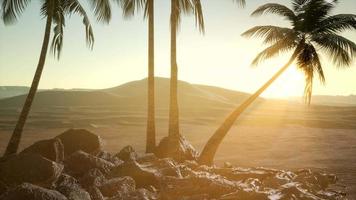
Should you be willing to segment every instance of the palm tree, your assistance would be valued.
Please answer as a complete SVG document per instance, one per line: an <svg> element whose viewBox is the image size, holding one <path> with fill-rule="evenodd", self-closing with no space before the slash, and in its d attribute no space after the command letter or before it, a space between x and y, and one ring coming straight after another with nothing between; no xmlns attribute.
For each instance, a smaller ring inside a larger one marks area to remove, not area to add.
<svg viewBox="0 0 356 200"><path fill-rule="evenodd" d="M83 23L85 27L86 35L86 41L89 47L92 48L94 41L94 37L91 24L85 10L79 2L79 0L46 0L42 2L40 13L46 18L46 26L39 60L35 74L32 83L13 133L11 137L4 155L7 156L11 154L15 154L17 152L23 130L25 124L40 81L41 76L45 62L49 44L52 24L54 25L53 33L53 37L51 45L51 49L54 54L59 59L63 43L63 34L65 23L65 15L75 13L83 17ZM2 17L5 24L8 25L14 23L26 8L30 0L3 0L2 7ZM91 0L91 5L98 20L108 22L111 16L110 7L108 0Z"/></svg>
<svg viewBox="0 0 356 200"><path fill-rule="evenodd" d="M178 76L177 53L177 47L176 43L177 37L177 32L181 19L182 13L187 14L195 14L196 23L201 33L204 33L205 29L204 23L204 19L200 0L171 0L171 8L170 25L171 31L170 29L171 35L171 68L170 91L170 95L169 118L169 137L177 141L180 135L179 130L179 122L178 99L177 91L178 81Z"/></svg>
<svg viewBox="0 0 356 200"><path fill-rule="evenodd" d="M120 0L121 6L123 9L123 13L125 17L130 17L134 15L136 10L144 9L144 17L148 19L148 97L147 117L146 140L146 152L150 153L154 152L156 145L156 139L155 116L155 99L154 70L154 0Z"/></svg>
<svg viewBox="0 0 356 200"><path fill-rule="evenodd" d="M339 35L340 32L351 29L352 30L356 29L356 15L350 14L341 14L330 16L330 12L335 6L338 1L316 0L293 0L293 10L283 5L273 3L269 3L261 6L251 14L254 16L259 16L265 13L273 13L281 16L290 21L292 28L288 28L275 26L256 26L241 34L247 37L263 37L265 44L270 44L270 46L257 55L253 62L256 65L265 60L282 53L293 50L292 55L287 63L266 83L230 114L209 140L205 146L199 158L200 163L209 165L213 163L214 156L223 139L241 113L246 110L248 106L284 72L290 65L296 61L297 68L303 71L305 75L305 97L306 103L310 104L312 95L313 79L316 73L319 77L321 82L325 82L322 64L319 55L319 51L325 53L333 62L337 67L350 66L353 58L356 54L356 44L344 37Z"/></svg>

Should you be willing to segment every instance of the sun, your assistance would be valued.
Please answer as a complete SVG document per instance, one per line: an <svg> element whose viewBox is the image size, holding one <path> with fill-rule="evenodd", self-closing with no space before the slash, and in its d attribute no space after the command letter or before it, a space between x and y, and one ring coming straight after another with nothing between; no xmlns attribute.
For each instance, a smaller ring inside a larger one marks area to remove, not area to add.
<svg viewBox="0 0 356 200"><path fill-rule="evenodd" d="M302 72L297 69L294 65L291 65L265 92L263 96L273 98L287 98L293 96L299 96L303 95L304 87L304 77Z"/></svg>

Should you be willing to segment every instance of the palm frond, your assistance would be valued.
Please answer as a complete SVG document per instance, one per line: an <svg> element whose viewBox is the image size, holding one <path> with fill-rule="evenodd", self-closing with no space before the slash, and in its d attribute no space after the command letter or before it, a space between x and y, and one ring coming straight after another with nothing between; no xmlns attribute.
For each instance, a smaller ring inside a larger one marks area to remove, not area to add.
<svg viewBox="0 0 356 200"><path fill-rule="evenodd" d="M83 17L83 23L85 27L86 38L87 46L88 44L89 48L92 48L94 44L94 36L92 27L89 19L86 12L78 0L68 0L66 5L65 8L66 12L67 12L70 14L75 13Z"/></svg>
<svg viewBox="0 0 356 200"><path fill-rule="evenodd" d="M338 35L334 34L317 34L311 39L321 47L322 51L323 50L328 54L329 54L331 58L335 65L339 67L344 66L350 66L352 62L352 58L356 56L356 44L348 39Z"/></svg>
<svg viewBox="0 0 356 200"><path fill-rule="evenodd" d="M291 50L297 46L297 42L288 38L285 38L278 41L274 44L268 47L258 54L255 58L252 63L253 66L256 66L263 61L271 58L280 54L281 53L287 52Z"/></svg>
<svg viewBox="0 0 356 200"><path fill-rule="evenodd" d="M308 33L308 32L312 32L315 28L319 26L321 22L322 21L328 17L331 10L335 7L335 3L334 2L330 2L326 0L310 0L305 2L301 8L297 11L296 12L297 22L299 22L295 25L298 30Z"/></svg>
<svg viewBox="0 0 356 200"><path fill-rule="evenodd" d="M63 45L63 39L65 23L65 16L64 18L66 2L64 1L54 1L54 10L52 18L54 20L52 20L55 25L53 29L53 37L51 45L51 51L58 60L60 57Z"/></svg>
<svg viewBox="0 0 356 200"><path fill-rule="evenodd" d="M267 3L257 8L251 15L252 16L260 16L263 14L265 14L270 13L279 15L285 17L292 22L296 20L296 17L293 11L287 7L283 5L275 3Z"/></svg>
<svg viewBox="0 0 356 200"><path fill-rule="evenodd" d="M201 2L200 0L192 0L193 5L194 9L195 19L197 28L198 26L201 33L205 33L205 25L203 11L202 7Z"/></svg>
<svg viewBox="0 0 356 200"><path fill-rule="evenodd" d="M123 16L126 17L131 17L135 15L135 13L144 8L147 4L148 0L118 0L119 3L123 11Z"/></svg>
<svg viewBox="0 0 356 200"><path fill-rule="evenodd" d="M304 72L305 78L305 91L304 89L305 102L309 104L311 103L312 92L313 88L313 84L314 74L317 73L321 82L324 84L325 82L325 78L321 63L317 52L313 45L309 44L305 44L302 49L297 58L297 64L298 68L302 70Z"/></svg>
<svg viewBox="0 0 356 200"><path fill-rule="evenodd" d="M3 0L2 3L2 17L5 24L11 24L17 21L18 17L20 16L27 6L30 1L31 0Z"/></svg>
<svg viewBox="0 0 356 200"><path fill-rule="evenodd" d="M246 1L244 0L233 0L233 2L235 2L241 6L241 7L245 7L246 3Z"/></svg>
<svg viewBox="0 0 356 200"><path fill-rule="evenodd" d="M111 11L110 0L90 0L91 5L97 18L97 20L102 22L109 23L109 22L111 19Z"/></svg>
<svg viewBox="0 0 356 200"><path fill-rule="evenodd" d="M269 26L256 26L242 33L242 36L249 38L253 37L258 38L262 38L264 39L264 43L268 44L273 43L286 37L290 37L290 40L294 39L291 37L295 37L296 39L297 33L296 34L295 31L289 28L287 28L275 26L267 25Z"/></svg>
<svg viewBox="0 0 356 200"><path fill-rule="evenodd" d="M320 22L320 25L317 27L316 28L314 32L319 33L336 33L344 31L350 29L356 29L356 15L352 14L339 14L337 15L331 16L327 18Z"/></svg>
<svg viewBox="0 0 356 200"><path fill-rule="evenodd" d="M54 55L59 59L63 45L63 39L65 23L65 19L63 9L61 6L58 6L56 12L54 13L53 20L55 26L53 30L53 37L51 45L51 50Z"/></svg>

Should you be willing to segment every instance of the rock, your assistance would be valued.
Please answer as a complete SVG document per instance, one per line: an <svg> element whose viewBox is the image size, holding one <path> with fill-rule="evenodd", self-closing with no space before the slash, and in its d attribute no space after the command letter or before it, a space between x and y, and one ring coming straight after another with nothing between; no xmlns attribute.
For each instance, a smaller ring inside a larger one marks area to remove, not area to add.
<svg viewBox="0 0 356 200"><path fill-rule="evenodd" d="M228 194L224 195L218 199L221 200L261 200L272 199L276 199L274 198L269 198L269 195L265 193L261 192L257 192L252 190L238 190L238 191ZM278 199L280 198L275 198ZM292 197L291 199L293 199Z"/></svg>
<svg viewBox="0 0 356 200"><path fill-rule="evenodd" d="M100 170L101 172L105 174L109 172L115 165L112 163L100 158L98 158L92 155L82 151L77 151L68 157L65 161L65 170L70 174L74 176L75 177L80 177L82 176L90 170L96 168Z"/></svg>
<svg viewBox="0 0 356 200"><path fill-rule="evenodd" d="M254 168L256 169L250 168L245 169L241 168L209 168L208 171L212 173L218 174L226 177L231 180L238 181L245 180L249 178L255 178L261 180L265 179L268 177L276 176L274 175L278 172L277 171L260 168Z"/></svg>
<svg viewBox="0 0 356 200"><path fill-rule="evenodd" d="M60 139L58 138L53 138L55 139L43 140L39 141L33 144L22 151L21 154L25 153L38 154L48 159L59 163L63 161L64 159L64 148L62 143Z"/></svg>
<svg viewBox="0 0 356 200"><path fill-rule="evenodd" d="M8 190L8 188L4 183L0 181L0 196Z"/></svg>
<svg viewBox="0 0 356 200"><path fill-rule="evenodd" d="M83 129L69 129L55 138L59 138L62 142L64 147L64 153L65 157L70 155L75 152L79 150L83 151L90 154L95 154L102 150L102 145L101 138L93 133Z"/></svg>
<svg viewBox="0 0 356 200"><path fill-rule="evenodd" d="M161 199L185 199L181 197L188 197L196 195L206 194L209 195L209 198L217 198L223 195L233 192L238 188L234 182L228 180L221 176L215 175L211 175L207 173L197 173L195 176L191 176L183 178L167 177L164 178L161 183Z"/></svg>
<svg viewBox="0 0 356 200"><path fill-rule="evenodd" d="M157 186L159 183L158 178L159 174L155 174L156 170L151 168L147 168L143 165L141 165L135 161L130 160L132 161L128 161L121 165L116 167L110 172L109 176L113 178L126 176L130 176L131 177L135 180L137 187L142 187L152 185Z"/></svg>
<svg viewBox="0 0 356 200"><path fill-rule="evenodd" d="M327 189L326 188L331 184L332 184L336 183L337 179L338 178L334 175L332 175L316 172L311 171L313 170L307 169L302 169L304 170L299 170L297 173L297 175L294 180L298 182L305 183L304 185L311 185L314 187L310 188L316 191Z"/></svg>
<svg viewBox="0 0 356 200"><path fill-rule="evenodd" d="M134 191L128 194L128 196L123 196L122 200L126 199L135 200L154 200L158 199L157 195L151 192L146 189L142 188L139 189Z"/></svg>
<svg viewBox="0 0 356 200"><path fill-rule="evenodd" d="M114 168L110 173L110 177L115 177L130 176L135 180L138 187L145 187L150 185L157 186L159 185L159 181L162 177L167 176L178 177L182 177L179 168L175 164L174 160L166 158L168 159L160 159L153 162L148 162L141 164L133 160L125 162L125 163L119 166Z"/></svg>
<svg viewBox="0 0 356 200"><path fill-rule="evenodd" d="M78 180L77 180L73 177L71 177L71 176L64 173L62 173L55 184L57 188L58 187L65 186L77 185L79 183Z"/></svg>
<svg viewBox="0 0 356 200"><path fill-rule="evenodd" d="M186 160L196 160L198 155L197 151L196 151L190 143L182 136L180 136L178 140L178 141L170 137L167 137L163 138L156 149L155 153L159 158L163 158L170 157L179 162L183 162Z"/></svg>
<svg viewBox="0 0 356 200"><path fill-rule="evenodd" d="M59 185L57 188L56 186L56 190L63 194L69 200L91 200L91 198L88 192L86 191L81 187L77 184L72 184L70 185Z"/></svg>
<svg viewBox="0 0 356 200"><path fill-rule="evenodd" d="M158 157L154 156L156 155L152 153L148 153L137 157L136 160L137 162L141 164L144 163L150 162L154 162L158 160Z"/></svg>
<svg viewBox="0 0 356 200"><path fill-rule="evenodd" d="M124 196L134 191L135 191L135 181L130 177L124 177L122 178L115 178L107 181L99 187L100 190L102 194L106 197L120 196Z"/></svg>
<svg viewBox="0 0 356 200"><path fill-rule="evenodd" d="M12 189L11 189L2 195L0 196L0 200L68 200L65 196L60 193L56 191L43 188L40 187L29 183L24 183Z"/></svg>
<svg viewBox="0 0 356 200"><path fill-rule="evenodd" d="M91 200L103 200L105 199L101 192L100 191L97 187L93 186L94 187L90 187L86 189L89 194L90 194Z"/></svg>
<svg viewBox="0 0 356 200"><path fill-rule="evenodd" d="M116 166L117 166L123 163L124 162L117 157L112 155L108 152L104 151L100 151L99 153L95 155L97 157L103 159L112 163Z"/></svg>
<svg viewBox="0 0 356 200"><path fill-rule="evenodd" d="M49 188L56 182L61 173L63 169L63 165L56 163L41 156L36 154L19 154L8 159L4 162L0 163L0 181L4 182L6 185L11 186L17 185L26 182Z"/></svg>
<svg viewBox="0 0 356 200"><path fill-rule="evenodd" d="M231 163L229 162L224 162L224 168L232 168L233 167Z"/></svg>
<svg viewBox="0 0 356 200"><path fill-rule="evenodd" d="M69 199L67 200L91 200L89 193L87 192L81 187L76 179L66 174L62 174L56 183L56 185L55 189L61 193Z"/></svg>
<svg viewBox="0 0 356 200"><path fill-rule="evenodd" d="M138 156L136 152L135 151L132 146L128 146L124 147L122 150L121 149L119 153L114 156L120 159L120 160L127 161L132 160L136 160L137 156Z"/></svg>
<svg viewBox="0 0 356 200"><path fill-rule="evenodd" d="M97 187L101 185L105 182L106 182L106 178L104 174L98 169L96 168L92 168L94 169L90 169L85 175L80 178L80 184L86 188L94 186Z"/></svg>

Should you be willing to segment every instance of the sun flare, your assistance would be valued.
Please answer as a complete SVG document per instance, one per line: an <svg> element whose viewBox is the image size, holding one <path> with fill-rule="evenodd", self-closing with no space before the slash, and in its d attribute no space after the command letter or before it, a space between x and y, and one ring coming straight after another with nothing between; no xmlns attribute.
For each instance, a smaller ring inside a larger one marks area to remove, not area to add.
<svg viewBox="0 0 356 200"><path fill-rule="evenodd" d="M292 65L280 76L276 82L271 85L271 86L266 92L264 96L268 97L277 98L287 98L293 96L299 96L303 94L304 88L304 82L303 73L294 66L296 65Z"/></svg>

